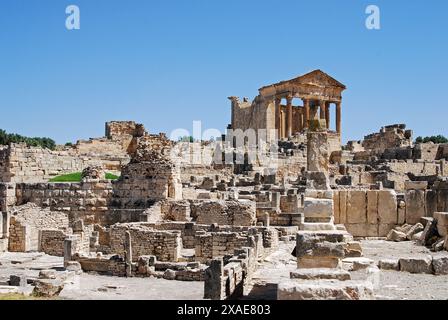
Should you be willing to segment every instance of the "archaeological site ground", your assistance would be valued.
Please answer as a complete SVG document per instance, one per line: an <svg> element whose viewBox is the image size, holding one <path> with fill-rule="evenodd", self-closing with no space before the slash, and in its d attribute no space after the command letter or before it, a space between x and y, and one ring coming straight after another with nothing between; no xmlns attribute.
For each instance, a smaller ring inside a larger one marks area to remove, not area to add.
<svg viewBox="0 0 448 320"><path fill-rule="evenodd" d="M386 125L357 141L341 142L343 97L346 86L320 69L298 77L262 87L253 101L246 98L229 97L230 122L225 134L209 141L190 139L170 140L165 133L148 132L143 125L133 121L112 121L105 123L105 136L50 149L18 143L0 146L0 296L24 299L101 300L127 299L170 300L401 300L406 299L447 300L448 293L448 143L416 142L412 129L403 124Z"/></svg>

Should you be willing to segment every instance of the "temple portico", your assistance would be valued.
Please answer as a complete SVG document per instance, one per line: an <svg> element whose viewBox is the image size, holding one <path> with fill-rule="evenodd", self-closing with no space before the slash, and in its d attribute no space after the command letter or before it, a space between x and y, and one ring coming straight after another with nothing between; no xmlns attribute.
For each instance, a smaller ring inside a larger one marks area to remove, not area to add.
<svg viewBox="0 0 448 320"><path fill-rule="evenodd" d="M259 89L259 95L251 102L246 98L242 101L235 97L228 98L232 101L232 121L231 128L244 130L251 129L257 130L261 129L274 130L277 134L277 139L286 139L309 129L311 120L322 120L319 125L340 136L341 132L341 114L342 92L346 89L344 85L319 69L302 76L289 80L266 86Z"/></svg>

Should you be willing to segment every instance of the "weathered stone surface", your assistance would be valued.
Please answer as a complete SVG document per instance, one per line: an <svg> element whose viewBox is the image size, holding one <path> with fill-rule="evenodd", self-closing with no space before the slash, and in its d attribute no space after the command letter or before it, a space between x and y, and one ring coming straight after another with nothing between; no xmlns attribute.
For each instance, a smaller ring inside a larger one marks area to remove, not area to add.
<svg viewBox="0 0 448 320"><path fill-rule="evenodd" d="M406 181L404 182L405 190L426 190L428 186L428 182L426 181Z"/></svg>
<svg viewBox="0 0 448 320"><path fill-rule="evenodd" d="M367 200L365 191L350 191L347 195L347 222L352 224L367 223Z"/></svg>
<svg viewBox="0 0 448 320"><path fill-rule="evenodd" d="M419 222L421 217L425 216L425 191L419 190L409 190L405 192L406 210L406 223L411 224L415 224Z"/></svg>
<svg viewBox="0 0 448 320"><path fill-rule="evenodd" d="M374 300L373 286L370 283L350 280L346 281L330 280L309 281L303 280L297 280L293 281L289 280L280 282L278 286L277 299L280 300Z"/></svg>
<svg viewBox="0 0 448 320"><path fill-rule="evenodd" d="M411 273L419 273L432 274L433 272L432 263L432 259L431 255L426 257L416 258L409 257L411 258L403 258L399 259L400 269L400 271L403 271Z"/></svg>
<svg viewBox="0 0 448 320"><path fill-rule="evenodd" d="M316 268L318 269L298 269L290 273L291 279L314 280L319 279L335 279L343 281L351 280L350 272L340 269L336 269L320 268L322 269Z"/></svg>
<svg viewBox="0 0 448 320"><path fill-rule="evenodd" d="M361 257L362 255L362 250L361 243L356 241L351 241L346 244L345 251L345 256L348 257Z"/></svg>
<svg viewBox="0 0 448 320"><path fill-rule="evenodd" d="M407 236L405 233L392 229L387 236L387 240L389 241L393 241L398 242L405 241L407 240Z"/></svg>
<svg viewBox="0 0 448 320"><path fill-rule="evenodd" d="M168 269L164 272L163 277L164 279L169 280L175 280L176 278L176 272L174 270Z"/></svg>
<svg viewBox="0 0 448 320"><path fill-rule="evenodd" d="M307 170L310 171L323 172L327 173L329 169L329 151L328 136L327 132L309 132L307 136Z"/></svg>
<svg viewBox="0 0 448 320"><path fill-rule="evenodd" d="M33 295L35 296L42 297L49 297L49 298L53 297L58 296L61 291L63 290L64 286L64 282L60 279L38 279L34 282L35 286L35 287L33 291Z"/></svg>
<svg viewBox="0 0 448 320"><path fill-rule="evenodd" d="M381 259L378 264L380 269L385 270L391 270L398 271L400 270L400 266L399 261L398 259Z"/></svg>
<svg viewBox="0 0 448 320"><path fill-rule="evenodd" d="M444 237L448 235L448 212L435 212L434 214L434 218L437 222L437 229L440 236Z"/></svg>
<svg viewBox="0 0 448 320"><path fill-rule="evenodd" d="M445 257L433 257L432 263L435 275L448 275L448 257L444 256Z"/></svg>
<svg viewBox="0 0 448 320"><path fill-rule="evenodd" d="M423 231L424 230L424 226L420 223L417 223L409 229L406 233L406 237L408 240L412 240L415 234L416 234Z"/></svg>
<svg viewBox="0 0 448 320"><path fill-rule="evenodd" d="M305 198L304 205L304 210L305 218L331 218L333 215L333 199L323 199L309 198Z"/></svg>
<svg viewBox="0 0 448 320"><path fill-rule="evenodd" d="M343 264L347 266L351 266L349 268L350 271L354 271L363 270L368 268L372 266L374 266L374 261L371 259L366 258L362 257L357 257L355 258L346 258L342 260Z"/></svg>
<svg viewBox="0 0 448 320"><path fill-rule="evenodd" d="M429 246L430 246L436 242L438 238L437 223L436 219L431 219L431 221L427 223L419 241L422 245Z"/></svg>
<svg viewBox="0 0 448 320"><path fill-rule="evenodd" d="M378 193L378 213L380 224L397 224L398 220L397 201L396 192L392 190L379 190Z"/></svg>

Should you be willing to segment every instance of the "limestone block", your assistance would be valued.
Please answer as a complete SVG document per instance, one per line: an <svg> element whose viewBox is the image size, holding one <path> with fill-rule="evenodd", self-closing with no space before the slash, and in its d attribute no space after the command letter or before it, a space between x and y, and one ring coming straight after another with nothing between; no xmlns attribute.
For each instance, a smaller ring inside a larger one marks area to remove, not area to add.
<svg viewBox="0 0 448 320"><path fill-rule="evenodd" d="M298 269L290 273L290 278L293 279L311 280L322 279L335 279L343 281L351 280L351 276L349 272L345 270L341 269L330 269L324 268L322 269Z"/></svg>
<svg viewBox="0 0 448 320"><path fill-rule="evenodd" d="M390 270L399 271L400 269L399 260L397 259L381 259L378 264L380 269L385 270Z"/></svg>
<svg viewBox="0 0 448 320"><path fill-rule="evenodd" d="M374 260L363 257L354 257L350 258L346 258L341 261L345 265L349 265L349 271L357 271L366 269L372 266L374 266Z"/></svg>
<svg viewBox="0 0 448 320"><path fill-rule="evenodd" d="M387 240L390 241L398 242L405 241L407 240L407 236L405 233L392 229L387 236Z"/></svg>
<svg viewBox="0 0 448 320"><path fill-rule="evenodd" d="M348 191L340 191L339 194L339 201L340 221L339 223L343 224L347 223L347 201Z"/></svg>
<svg viewBox="0 0 448 320"><path fill-rule="evenodd" d="M428 182L426 181L406 181L404 182L405 190L426 190L428 186Z"/></svg>
<svg viewBox="0 0 448 320"><path fill-rule="evenodd" d="M406 232L406 236L408 240L412 240L414 235L418 233L423 231L424 230L424 226L420 223L417 223L409 229L410 230Z"/></svg>
<svg viewBox="0 0 448 320"><path fill-rule="evenodd" d="M298 280L293 281L289 280L279 282L277 296L277 300L374 300L373 284L365 281L356 281L350 280L346 281L330 280L318 280L314 281Z"/></svg>
<svg viewBox="0 0 448 320"><path fill-rule="evenodd" d="M409 190L405 192L406 210L406 223L411 224L415 224L419 222L421 217L425 217L425 191L421 190Z"/></svg>
<svg viewBox="0 0 448 320"><path fill-rule="evenodd" d="M403 258L399 259L400 269L400 271L403 271L411 273L417 273L432 274L433 272L432 261L432 257L430 256L425 256L427 257L417 258Z"/></svg>
<svg viewBox="0 0 448 320"><path fill-rule="evenodd" d="M370 224L377 224L378 222L378 191L376 190L368 190L367 193L367 222Z"/></svg>
<svg viewBox="0 0 448 320"><path fill-rule="evenodd" d="M347 223L354 224L367 223L367 206L366 191L349 191L347 195L347 201L346 199L347 207Z"/></svg>
<svg viewBox="0 0 448 320"><path fill-rule="evenodd" d="M357 241L351 241L347 243L345 249L345 256L348 257L361 257L362 255L362 250L361 243Z"/></svg>
<svg viewBox="0 0 448 320"><path fill-rule="evenodd" d="M433 261L432 262L435 276L436 275L448 275L448 257L444 256L439 256L441 257L433 257Z"/></svg>
<svg viewBox="0 0 448 320"><path fill-rule="evenodd" d="M333 195L333 201L334 213L333 211L334 218L334 222L335 224L339 224L340 222L340 192L334 192Z"/></svg>
<svg viewBox="0 0 448 320"><path fill-rule="evenodd" d="M304 212L305 218L328 218L333 216L333 200L331 199L323 199L309 198L305 198L304 205Z"/></svg>
<svg viewBox="0 0 448 320"><path fill-rule="evenodd" d="M434 217L437 221L437 229L440 236L444 237L448 235L448 212L435 212L434 215Z"/></svg>
<svg viewBox="0 0 448 320"><path fill-rule="evenodd" d="M397 200L396 196L396 192L392 190L379 190L378 193L378 215L380 224L397 224L398 222Z"/></svg>

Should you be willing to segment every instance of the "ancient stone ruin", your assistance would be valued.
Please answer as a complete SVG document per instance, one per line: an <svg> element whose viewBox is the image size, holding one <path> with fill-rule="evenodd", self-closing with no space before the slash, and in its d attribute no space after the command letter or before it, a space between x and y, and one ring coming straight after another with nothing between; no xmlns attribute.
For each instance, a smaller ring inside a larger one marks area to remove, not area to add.
<svg viewBox="0 0 448 320"><path fill-rule="evenodd" d="M164 134L149 134L141 123L116 121L107 123L105 137L78 142L72 146L59 146L55 151L18 144L0 146L0 292L18 292L48 297L57 296L82 299L74 282L94 286L100 274L116 282L138 279L137 283L158 288L152 299L167 298L301 300L318 299L401 299L400 293L386 289L387 285L403 283L409 274L428 274L427 282L436 287L448 279L448 145L428 143L414 144L412 131L403 124L388 125L358 141L341 144L342 125L341 121L343 84L318 69L299 77L263 87L253 101L231 97L231 122L225 135L213 143L172 141ZM276 160L266 165L258 154L251 160L250 150L264 148L252 145L249 130L253 130L256 138L268 131L269 157ZM76 172L81 173L81 180L74 182L51 182L55 177ZM120 286L100 286L92 289L105 297ZM115 174L119 179L107 179L107 173Z"/></svg>

